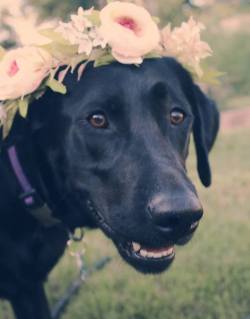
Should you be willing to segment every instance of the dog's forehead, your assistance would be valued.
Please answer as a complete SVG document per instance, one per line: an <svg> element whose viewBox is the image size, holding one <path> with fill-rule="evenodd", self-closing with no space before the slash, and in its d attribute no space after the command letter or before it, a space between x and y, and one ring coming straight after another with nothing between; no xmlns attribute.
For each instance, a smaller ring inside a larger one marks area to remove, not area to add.
<svg viewBox="0 0 250 319"><path fill-rule="evenodd" d="M74 79L71 89L74 93L73 96L82 101L82 105L90 105L95 106L95 104L102 105L113 100L122 102L117 104L131 105L137 101L141 101L142 98L147 99L156 95L154 88L160 84L163 89L165 88L167 92L175 101L183 101L185 105L186 99L182 87L182 79L176 63L169 59L151 59L145 61L142 65L138 66L132 65L124 65L117 63L113 63L109 65L101 67L97 67L89 66L86 70L80 82L76 87Z"/></svg>
<svg viewBox="0 0 250 319"><path fill-rule="evenodd" d="M165 59L152 59L144 61L142 65L134 66L136 65L124 65L117 63L113 63L104 67L90 68L86 74L85 79L87 84L95 87L95 90L105 90L111 92L117 92L120 90L125 90L129 89L131 92L140 90L145 91L149 90L156 84L160 82L165 83L169 87L176 90L181 90L181 78L175 64L171 60Z"/></svg>

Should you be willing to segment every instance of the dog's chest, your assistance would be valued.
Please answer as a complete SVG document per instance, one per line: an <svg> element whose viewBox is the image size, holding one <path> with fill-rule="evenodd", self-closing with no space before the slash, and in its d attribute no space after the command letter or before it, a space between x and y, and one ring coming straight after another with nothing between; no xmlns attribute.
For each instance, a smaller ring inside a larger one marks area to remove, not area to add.
<svg viewBox="0 0 250 319"><path fill-rule="evenodd" d="M30 285L35 281L41 281L45 280L47 275L58 261L64 251L67 240L67 232L61 227L54 227L50 229L41 228L23 237L15 237L11 238L9 233L4 232L0 229L0 297L9 297L9 295L15 294L17 287L26 287Z"/></svg>

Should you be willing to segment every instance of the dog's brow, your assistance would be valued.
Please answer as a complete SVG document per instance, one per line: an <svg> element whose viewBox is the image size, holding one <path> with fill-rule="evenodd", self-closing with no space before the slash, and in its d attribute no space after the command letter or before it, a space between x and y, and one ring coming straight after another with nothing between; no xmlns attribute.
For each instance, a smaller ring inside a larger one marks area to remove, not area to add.
<svg viewBox="0 0 250 319"><path fill-rule="evenodd" d="M122 108L123 104L121 98L117 95L113 95L115 94L104 97L103 96L93 96L86 104L86 108L92 109L95 108L100 108L113 112Z"/></svg>
<svg viewBox="0 0 250 319"><path fill-rule="evenodd" d="M164 99L166 98L168 94L168 90L166 84L163 82L158 82L154 84L151 88L151 94L155 97L160 99Z"/></svg>
<svg viewBox="0 0 250 319"><path fill-rule="evenodd" d="M123 109L123 105L122 101L120 97L116 95L112 95L114 96L111 96L102 102L102 104L104 108L113 112L119 111L119 110Z"/></svg>

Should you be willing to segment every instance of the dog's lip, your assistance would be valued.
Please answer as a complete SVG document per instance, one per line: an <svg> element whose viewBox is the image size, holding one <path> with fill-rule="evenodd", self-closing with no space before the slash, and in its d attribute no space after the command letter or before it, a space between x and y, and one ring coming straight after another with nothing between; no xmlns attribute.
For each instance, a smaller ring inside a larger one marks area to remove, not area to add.
<svg viewBox="0 0 250 319"><path fill-rule="evenodd" d="M194 232L193 232L188 235L181 238L176 241L176 245L181 246L183 246L187 244L192 238L194 234Z"/></svg>

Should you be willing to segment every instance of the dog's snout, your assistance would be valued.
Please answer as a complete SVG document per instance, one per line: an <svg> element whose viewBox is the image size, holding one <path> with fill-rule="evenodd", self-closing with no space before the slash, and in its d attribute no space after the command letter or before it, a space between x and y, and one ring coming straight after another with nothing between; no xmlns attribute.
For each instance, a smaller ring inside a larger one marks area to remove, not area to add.
<svg viewBox="0 0 250 319"><path fill-rule="evenodd" d="M202 207L199 200L195 195L191 194L174 197L174 196L170 198L162 194L154 197L149 204L148 209L151 217L155 225L162 229L171 230L177 230L191 229L196 227L198 222L201 218L203 214Z"/></svg>

